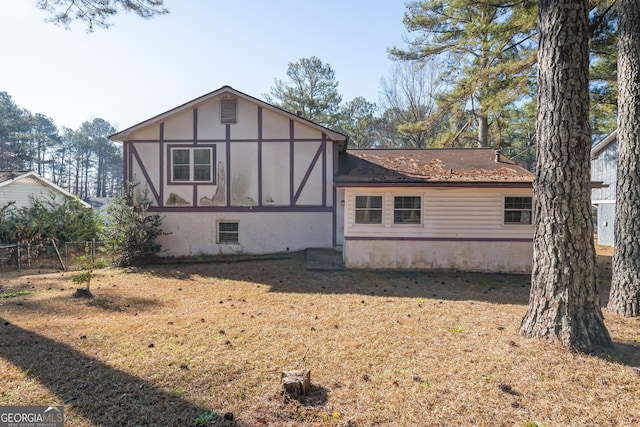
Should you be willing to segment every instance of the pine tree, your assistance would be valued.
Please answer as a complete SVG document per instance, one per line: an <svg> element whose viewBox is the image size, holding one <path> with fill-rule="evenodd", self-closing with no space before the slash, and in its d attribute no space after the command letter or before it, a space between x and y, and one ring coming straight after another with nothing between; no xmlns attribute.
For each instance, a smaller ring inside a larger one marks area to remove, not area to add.
<svg viewBox="0 0 640 427"><path fill-rule="evenodd" d="M588 77L589 55L588 0L540 0L539 5L539 25L537 140L538 144L536 177L534 187L536 225L535 229L532 279L529 306L521 325L521 331L525 336L543 338L583 351L591 351L598 347L612 345L601 311L595 269L595 254L590 199L590 152L591 142L588 115L589 108Z"/></svg>

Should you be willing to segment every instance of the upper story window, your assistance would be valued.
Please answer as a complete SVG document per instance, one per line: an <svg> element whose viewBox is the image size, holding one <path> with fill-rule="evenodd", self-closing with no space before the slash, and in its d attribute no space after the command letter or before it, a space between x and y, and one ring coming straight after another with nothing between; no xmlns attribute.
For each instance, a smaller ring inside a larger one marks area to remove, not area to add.
<svg viewBox="0 0 640 427"><path fill-rule="evenodd" d="M355 224L382 224L382 196L356 196L355 203L356 201L355 212Z"/></svg>
<svg viewBox="0 0 640 427"><path fill-rule="evenodd" d="M420 224L421 220L421 196L394 196L394 224Z"/></svg>
<svg viewBox="0 0 640 427"><path fill-rule="evenodd" d="M528 225L532 224L532 197L505 197L504 202L504 224L513 224Z"/></svg>
<svg viewBox="0 0 640 427"><path fill-rule="evenodd" d="M209 183L213 183L213 147L199 147L193 146L189 147L175 146L170 148L171 158L171 181L175 183L191 183L196 182Z"/></svg>

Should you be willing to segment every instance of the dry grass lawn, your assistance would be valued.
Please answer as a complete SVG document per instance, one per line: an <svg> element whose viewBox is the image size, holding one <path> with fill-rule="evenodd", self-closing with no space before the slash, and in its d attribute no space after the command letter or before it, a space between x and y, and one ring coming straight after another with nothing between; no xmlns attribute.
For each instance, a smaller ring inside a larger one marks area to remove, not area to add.
<svg viewBox="0 0 640 427"><path fill-rule="evenodd" d="M3 274L0 284L0 405L34 405L65 404L66 426L99 426L136 425L184 426L206 421L211 412L234 414L234 426L332 425L341 426L450 426L455 425L506 426L640 426L640 319L626 319L605 312L607 325L616 345L612 350L593 356L573 353L557 346L519 336L518 328L528 303L529 277L517 276L450 273L345 271L333 272L305 271L303 253L287 257L244 262L155 265L136 270L102 269L92 284L94 300L74 299L71 273L27 271ZM282 399L279 372L295 368L311 368L312 394L301 402ZM600 257L601 278L610 274L609 257ZM609 283L603 280L603 296L605 301Z"/></svg>

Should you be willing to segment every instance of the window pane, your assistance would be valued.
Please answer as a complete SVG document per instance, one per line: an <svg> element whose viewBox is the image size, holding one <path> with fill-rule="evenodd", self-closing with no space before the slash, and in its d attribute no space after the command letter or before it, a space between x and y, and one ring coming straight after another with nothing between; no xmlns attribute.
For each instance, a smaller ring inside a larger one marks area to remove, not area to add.
<svg viewBox="0 0 640 427"><path fill-rule="evenodd" d="M198 165L194 166L194 181L210 181L211 179L211 169L209 165L201 166Z"/></svg>
<svg viewBox="0 0 640 427"><path fill-rule="evenodd" d="M367 208L382 209L382 196L356 196L356 208Z"/></svg>
<svg viewBox="0 0 640 427"><path fill-rule="evenodd" d="M404 223L411 224L420 223L420 210L394 210L394 223Z"/></svg>
<svg viewBox="0 0 640 427"><path fill-rule="evenodd" d="M394 198L394 223L399 224L419 224L421 220L420 218L422 209L421 204L421 197L417 196L399 196Z"/></svg>
<svg viewBox="0 0 640 427"><path fill-rule="evenodd" d="M176 165L176 164L183 165L188 165L189 163L189 150L185 149L176 149L172 151L173 157L173 164Z"/></svg>
<svg viewBox="0 0 640 427"><path fill-rule="evenodd" d="M174 164L173 167L173 180L176 181L189 181L189 167L188 165L184 166Z"/></svg>
<svg viewBox="0 0 640 427"><path fill-rule="evenodd" d="M505 197L504 224L515 224L528 225L532 224L532 197Z"/></svg>
<svg viewBox="0 0 640 427"><path fill-rule="evenodd" d="M355 222L358 224L382 224L382 210L356 210L355 214Z"/></svg>
<svg viewBox="0 0 640 427"><path fill-rule="evenodd" d="M505 197L505 209L531 209L532 205L532 197Z"/></svg>
<svg viewBox="0 0 640 427"><path fill-rule="evenodd" d="M222 243L238 243L238 234L236 233L225 233L221 232L219 235L219 242Z"/></svg>
<svg viewBox="0 0 640 427"><path fill-rule="evenodd" d="M420 203L421 197L410 196L408 197L394 197L394 208L399 209L420 209Z"/></svg>
<svg viewBox="0 0 640 427"><path fill-rule="evenodd" d="M211 150L209 149L194 149L194 164L197 165L210 165L211 163Z"/></svg>
<svg viewBox="0 0 640 427"><path fill-rule="evenodd" d="M218 225L218 243L239 243L238 235L239 236L238 230L239 228L239 222L219 222Z"/></svg>
<svg viewBox="0 0 640 427"><path fill-rule="evenodd" d="M220 223L219 224L219 229L221 232L230 231L238 233L238 227L239 223L235 222L222 222Z"/></svg>

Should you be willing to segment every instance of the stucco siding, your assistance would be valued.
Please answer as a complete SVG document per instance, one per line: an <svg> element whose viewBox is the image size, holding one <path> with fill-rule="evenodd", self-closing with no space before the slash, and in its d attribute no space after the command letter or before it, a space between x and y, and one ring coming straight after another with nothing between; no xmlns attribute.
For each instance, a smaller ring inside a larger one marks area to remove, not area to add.
<svg viewBox="0 0 640 427"><path fill-rule="evenodd" d="M289 143L268 143L263 145L262 153L263 167L263 204L267 206L285 206L290 204L290 190L289 186L290 168L290 147Z"/></svg>
<svg viewBox="0 0 640 427"><path fill-rule="evenodd" d="M503 242L415 241L389 240L377 241L355 240L346 240L344 244L344 253L345 265L349 268L407 269L453 270L487 272L530 273L532 264L533 247L531 242Z"/></svg>
<svg viewBox="0 0 640 427"><path fill-rule="evenodd" d="M258 178L257 174L258 156L258 143L237 143L230 146L231 154L231 192L232 196L231 203L234 206L254 206L258 205Z"/></svg>
<svg viewBox="0 0 640 427"><path fill-rule="evenodd" d="M242 99L238 99L237 104L237 120L236 124L232 125L232 138L237 139L252 139L254 140L258 138L258 114L256 105L247 101ZM220 121L219 116L212 119L215 120Z"/></svg>
<svg viewBox="0 0 640 427"><path fill-rule="evenodd" d="M161 256L192 256L206 254L261 254L301 250L310 247L332 248L332 212L326 212L252 212L190 212L186 213L168 212L161 215L164 217L162 228L165 233L172 233L160 237L159 241L162 246ZM238 244L217 244L217 221L238 221Z"/></svg>

